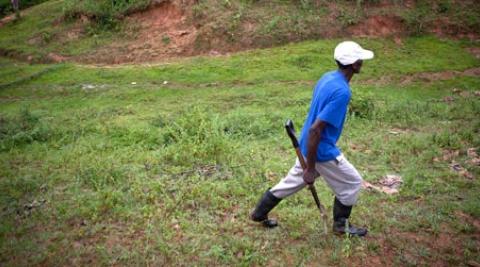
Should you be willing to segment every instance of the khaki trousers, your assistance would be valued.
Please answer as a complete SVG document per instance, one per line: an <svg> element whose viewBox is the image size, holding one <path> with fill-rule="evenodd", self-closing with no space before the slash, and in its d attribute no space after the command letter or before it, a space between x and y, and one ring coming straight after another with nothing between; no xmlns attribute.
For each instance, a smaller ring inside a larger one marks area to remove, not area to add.
<svg viewBox="0 0 480 267"><path fill-rule="evenodd" d="M315 168L317 176L322 176L327 184L333 191L341 203L347 206L353 206L357 201L359 192L360 192L362 181L362 177L355 168L342 154L334 160L323 162L317 162ZM303 180L303 170L298 159L297 159L295 165L290 170L286 177L281 180L277 185L270 189L270 191L275 197L283 199L297 192L305 187L306 185Z"/></svg>

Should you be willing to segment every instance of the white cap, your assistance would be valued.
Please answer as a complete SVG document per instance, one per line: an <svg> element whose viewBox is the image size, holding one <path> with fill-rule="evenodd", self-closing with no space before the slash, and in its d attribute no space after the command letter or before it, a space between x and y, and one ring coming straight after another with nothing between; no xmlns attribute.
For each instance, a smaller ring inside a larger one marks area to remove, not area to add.
<svg viewBox="0 0 480 267"><path fill-rule="evenodd" d="M355 42L351 41L345 41L338 44L335 49L334 54L334 59L338 61L343 65L349 65L354 63L358 60L366 60L374 58L374 54L372 51L363 49L360 45Z"/></svg>

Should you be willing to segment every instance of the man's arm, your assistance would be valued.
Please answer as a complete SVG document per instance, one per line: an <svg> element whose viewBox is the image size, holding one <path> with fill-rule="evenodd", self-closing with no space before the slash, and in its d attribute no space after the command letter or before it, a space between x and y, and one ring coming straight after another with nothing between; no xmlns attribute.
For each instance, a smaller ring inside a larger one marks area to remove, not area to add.
<svg viewBox="0 0 480 267"><path fill-rule="evenodd" d="M309 136L307 146L307 168L304 172L303 178L306 184L311 184L315 181L315 169L317 150L321 138L321 134L326 126L326 122L317 119L314 123L309 130Z"/></svg>

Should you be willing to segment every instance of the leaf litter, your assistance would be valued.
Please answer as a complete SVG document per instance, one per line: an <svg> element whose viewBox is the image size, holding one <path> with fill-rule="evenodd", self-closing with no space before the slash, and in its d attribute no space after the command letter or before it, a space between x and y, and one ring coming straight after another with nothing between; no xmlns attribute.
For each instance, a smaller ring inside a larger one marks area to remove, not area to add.
<svg viewBox="0 0 480 267"><path fill-rule="evenodd" d="M363 181L362 187L366 189L373 190L391 195L399 193L399 189L403 182L403 178L399 175L393 174L388 174L384 176L376 183L379 185L375 185L366 181Z"/></svg>

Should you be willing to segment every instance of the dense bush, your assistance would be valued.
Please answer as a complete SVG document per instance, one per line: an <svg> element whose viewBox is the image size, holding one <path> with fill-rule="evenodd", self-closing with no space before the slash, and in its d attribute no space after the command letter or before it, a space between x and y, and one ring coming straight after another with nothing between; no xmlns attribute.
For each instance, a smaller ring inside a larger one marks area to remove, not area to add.
<svg viewBox="0 0 480 267"><path fill-rule="evenodd" d="M97 25L108 28L114 27L122 16L126 15L133 12L146 9L152 0L66 0L64 4L64 14L65 18L75 19L84 16L97 23Z"/></svg>
<svg viewBox="0 0 480 267"><path fill-rule="evenodd" d="M213 163L219 163L226 160L229 154L233 149L232 144L224 130L224 127L220 121L218 114L212 113L204 109L198 108L194 108L188 111L180 112L169 124L162 127L162 136L165 146L163 150L164 160L169 163L177 165L190 166L198 164Z"/></svg>
<svg viewBox="0 0 480 267"><path fill-rule="evenodd" d="M374 103L375 101L373 96L369 94L361 94L357 93L352 99L349 106L349 115L364 118L370 118L373 113L375 108L375 104Z"/></svg>
<svg viewBox="0 0 480 267"><path fill-rule="evenodd" d="M34 142L34 141L43 142L47 140L51 136L51 132L47 124L43 123L37 115L31 113L28 108L23 108L18 115L12 118L8 118L0 117L0 151L7 151L13 148Z"/></svg>

